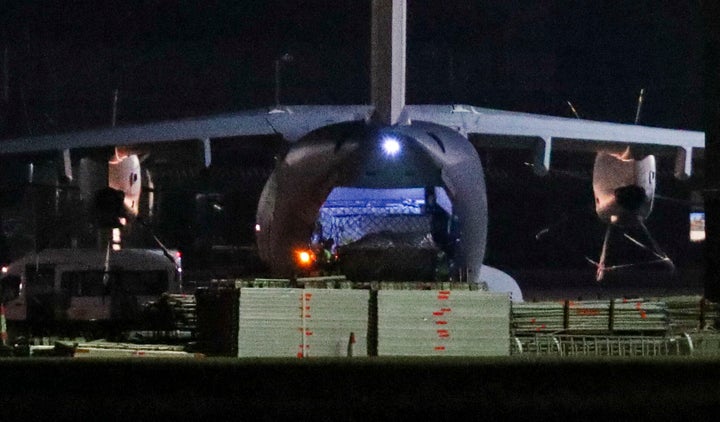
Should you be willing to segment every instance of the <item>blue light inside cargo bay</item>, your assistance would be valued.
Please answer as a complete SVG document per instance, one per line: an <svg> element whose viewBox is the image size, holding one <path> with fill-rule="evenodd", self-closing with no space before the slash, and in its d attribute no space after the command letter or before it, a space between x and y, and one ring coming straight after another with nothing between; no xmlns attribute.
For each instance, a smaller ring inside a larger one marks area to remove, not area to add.
<svg viewBox="0 0 720 422"><path fill-rule="evenodd" d="M335 246L341 246L359 239L368 233L382 231L405 232L422 227L424 231L430 231L430 216L425 211L425 188L374 189L370 188L336 187L331 192L319 211L319 221L323 239L333 238ZM444 188L435 186L436 201L448 214L452 214L452 204Z"/></svg>

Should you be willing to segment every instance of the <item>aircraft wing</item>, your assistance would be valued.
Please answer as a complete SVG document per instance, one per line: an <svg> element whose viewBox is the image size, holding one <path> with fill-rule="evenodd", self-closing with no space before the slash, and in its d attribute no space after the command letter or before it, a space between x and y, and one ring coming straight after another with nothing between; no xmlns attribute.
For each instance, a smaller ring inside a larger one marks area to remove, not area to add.
<svg viewBox="0 0 720 422"><path fill-rule="evenodd" d="M594 121L497 110L464 105L409 105L404 108L400 121L407 122L415 120L433 122L450 127L465 135L474 134L491 135L482 138L480 146L495 147L529 147L535 149L535 168L544 173L549 169L551 148L555 148L581 151L616 150L621 149L631 144L639 144L653 146L675 147L677 151L675 172L677 177L687 177L691 174L693 149L702 149L706 146L704 132L659 128L636 125Z"/></svg>
<svg viewBox="0 0 720 422"><path fill-rule="evenodd" d="M251 110L237 113L101 129L52 135L13 139L0 141L0 154L27 153L85 148L153 143L195 139L200 141L216 138L243 136L279 134L292 143L307 133L320 127L335 123L358 120L368 120L374 109L372 106L358 105L356 106L290 106L267 110Z"/></svg>
<svg viewBox="0 0 720 422"><path fill-rule="evenodd" d="M677 148L676 174L679 178L691 175L693 150L705 148L705 135L700 132L566 118L483 108L466 105L406 105L401 115L400 122L427 121L450 127L464 135L481 134L481 146L535 148L535 167L541 174L549 169L551 148L583 151L618 150L630 144L654 145ZM51 135L22 138L0 141L0 154L27 153L125 145L192 140L206 141L211 139L243 136L279 134L292 143L309 132L323 126L348 121L369 121L375 107L368 105L314 106L303 105L269 109L252 110L236 113Z"/></svg>

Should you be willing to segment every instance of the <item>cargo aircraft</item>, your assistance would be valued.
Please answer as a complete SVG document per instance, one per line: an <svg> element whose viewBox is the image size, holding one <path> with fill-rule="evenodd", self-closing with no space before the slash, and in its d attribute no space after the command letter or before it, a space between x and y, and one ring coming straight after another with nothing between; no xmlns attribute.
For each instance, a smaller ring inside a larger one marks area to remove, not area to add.
<svg viewBox="0 0 720 422"><path fill-rule="evenodd" d="M405 105L405 56L406 6L405 0L372 1L371 105L283 105L229 114L0 141L2 162L52 155L63 183L78 187L86 201L97 200L99 191L121 193L128 216L137 215L142 189L150 187L149 175L142 170L142 158L170 145L193 152L206 168L214 162L216 143L232 138L234 143L254 135L280 135L289 145L286 155L280 157L263 190L257 207L256 236L259 255L278 277L292 272L295 249L307 244L320 207L335 186L383 188L443 186L452 202L458 237L455 258L468 282L486 283L490 291L510 292L514 301L523 299L517 283L504 272L483 265L487 232L487 200L483 170L476 148L526 148L532 153L534 170L541 175L550 169L552 150L597 151L593 183L598 217L612 225L641 223L651 211L655 184L655 162L652 155L638 161L620 155L629 146L642 145L647 149L672 149L676 155L675 175L682 178L691 175L693 154L704 147L704 133L698 132L504 111L461 104L433 105ZM109 159L94 159L92 151L112 151ZM602 256L597 264L599 280L607 269Z"/></svg>

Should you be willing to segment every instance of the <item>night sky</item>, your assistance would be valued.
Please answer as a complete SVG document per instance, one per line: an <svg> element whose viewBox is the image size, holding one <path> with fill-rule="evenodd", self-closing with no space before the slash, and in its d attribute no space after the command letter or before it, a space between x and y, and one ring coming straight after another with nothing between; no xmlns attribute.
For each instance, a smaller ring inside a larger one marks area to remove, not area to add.
<svg viewBox="0 0 720 422"><path fill-rule="evenodd" d="M110 125L113 91L119 89L119 124L123 124L235 111L273 104L273 65L278 56L290 52L295 60L283 66L283 104L353 104L369 102L370 1L344 0L304 2L296 1L155 1L112 2L2 1L0 8L0 49L7 50L8 90L0 98L0 138ZM489 0L481 1L408 1L408 103L467 103L479 106L573 117L565 101L570 100L583 118L632 123L639 89L647 90L640 122L649 125L702 130L703 25L699 2L646 1L602 2Z"/></svg>

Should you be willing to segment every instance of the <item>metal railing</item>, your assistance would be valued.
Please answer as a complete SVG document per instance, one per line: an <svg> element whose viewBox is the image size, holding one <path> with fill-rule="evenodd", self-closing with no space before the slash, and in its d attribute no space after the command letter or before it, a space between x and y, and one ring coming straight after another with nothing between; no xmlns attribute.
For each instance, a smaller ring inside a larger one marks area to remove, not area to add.
<svg viewBox="0 0 720 422"><path fill-rule="evenodd" d="M680 336L665 337L661 336L610 336L600 335L596 336L584 335L542 335L522 337L516 335L511 343L511 353L515 355L545 355L568 356L616 356L639 357L676 355L690 355L693 350L693 342L688 334Z"/></svg>

